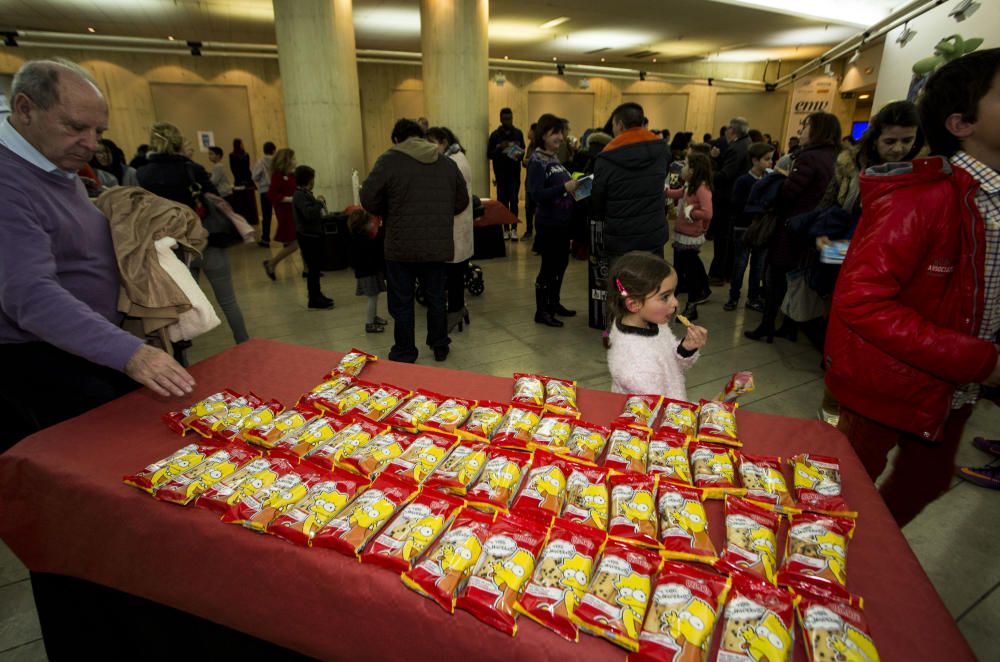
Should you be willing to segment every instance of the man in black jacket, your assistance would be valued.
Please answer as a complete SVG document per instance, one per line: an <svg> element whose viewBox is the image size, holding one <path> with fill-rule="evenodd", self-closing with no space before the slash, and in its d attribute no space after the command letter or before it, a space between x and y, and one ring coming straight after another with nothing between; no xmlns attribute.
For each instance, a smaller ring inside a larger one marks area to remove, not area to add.
<svg viewBox="0 0 1000 662"><path fill-rule="evenodd" d="M642 127L645 112L639 104L625 102L612 113L612 130L615 137L595 159L590 213L596 218L604 220L604 246L610 264L618 257L632 250L648 251L661 256L668 237L665 210L664 188L669 160L666 142Z"/></svg>
<svg viewBox="0 0 1000 662"><path fill-rule="evenodd" d="M751 166L748 152L751 141L748 135L749 123L745 118L737 117L730 120L726 133L726 146L720 158L720 166L713 179L713 199L714 257L709 269L712 286L721 286L731 275L734 268L735 254L733 250L732 225L731 214L735 212L731 204L732 190L736 179L749 170Z"/></svg>
<svg viewBox="0 0 1000 662"><path fill-rule="evenodd" d="M503 108L500 112L500 126L489 135L487 150L488 157L492 162L498 200L517 218L521 171L521 162L525 153L525 141L522 131L513 125L513 114L511 108ZM517 225L512 225L504 229L505 238L517 240Z"/></svg>
<svg viewBox="0 0 1000 662"><path fill-rule="evenodd" d="M414 291L418 277L427 297L427 343L433 350L436 361L445 361L449 351L445 287L447 262L454 257L453 218L468 206L470 198L464 179L454 162L438 153L437 146L423 137L424 133L420 125L411 120L402 119L397 122L392 133L393 147L381 155L362 186L360 196L363 208L372 214L382 217L385 229L385 252L388 308L394 320L394 344L389 353L389 360L413 363L418 355L415 339Z"/></svg>

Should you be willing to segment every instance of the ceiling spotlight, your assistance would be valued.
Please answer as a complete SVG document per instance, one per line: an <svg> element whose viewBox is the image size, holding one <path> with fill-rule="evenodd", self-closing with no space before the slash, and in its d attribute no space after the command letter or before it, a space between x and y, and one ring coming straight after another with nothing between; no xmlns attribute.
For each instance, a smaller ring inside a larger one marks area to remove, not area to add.
<svg viewBox="0 0 1000 662"><path fill-rule="evenodd" d="M895 40L902 47L906 45L917 33L916 31L909 28L908 23L904 25L902 30Z"/></svg>
<svg viewBox="0 0 1000 662"><path fill-rule="evenodd" d="M968 18L977 11L980 6L980 3L973 0L964 0L949 13L949 16L955 18L956 21L961 22Z"/></svg>
<svg viewBox="0 0 1000 662"><path fill-rule="evenodd" d="M558 26L570 20L570 18L566 16L562 16L550 20L538 26L542 29L550 29Z"/></svg>
<svg viewBox="0 0 1000 662"><path fill-rule="evenodd" d="M506 82L506 77L502 72L498 72L493 79L495 84L499 87L502 87Z"/></svg>
<svg viewBox="0 0 1000 662"><path fill-rule="evenodd" d="M565 75L565 65L563 64L557 64L557 74L561 76Z"/></svg>
<svg viewBox="0 0 1000 662"><path fill-rule="evenodd" d="M848 60L848 64L854 64L861 58L861 52L858 48Z"/></svg>
<svg viewBox="0 0 1000 662"><path fill-rule="evenodd" d="M584 77L578 81L578 87L585 90L590 88L590 82L588 78Z"/></svg>
<svg viewBox="0 0 1000 662"><path fill-rule="evenodd" d="M170 35L168 35L167 38L169 41L173 41L175 40L174 36Z"/></svg>
<svg viewBox="0 0 1000 662"><path fill-rule="evenodd" d="M88 26L87 31L91 33L96 33L96 29L93 27L89 27Z"/></svg>
<svg viewBox="0 0 1000 662"><path fill-rule="evenodd" d="M639 71L639 80L641 81L645 81L646 79L646 72L644 71Z"/></svg>
<svg viewBox="0 0 1000 662"><path fill-rule="evenodd" d="M509 60L509 56L505 55L504 58L504 60Z"/></svg>
<svg viewBox="0 0 1000 662"><path fill-rule="evenodd" d="M833 71L832 66L830 63L826 63L823 68L824 72L825 75L830 76L834 76L834 72Z"/></svg>
<svg viewBox="0 0 1000 662"><path fill-rule="evenodd" d="M605 58L603 57L601 58L600 59L601 62L605 62Z"/></svg>
<svg viewBox="0 0 1000 662"><path fill-rule="evenodd" d="M9 47L18 47L17 37L17 33L12 31L5 31L0 33L3 38L3 45Z"/></svg>
<svg viewBox="0 0 1000 662"><path fill-rule="evenodd" d="M553 56L552 60L555 61L557 61L557 57L555 56Z"/></svg>
<svg viewBox="0 0 1000 662"><path fill-rule="evenodd" d="M201 41L188 41L186 45L190 48L190 52L192 56L201 56L202 54L201 50L203 45Z"/></svg>

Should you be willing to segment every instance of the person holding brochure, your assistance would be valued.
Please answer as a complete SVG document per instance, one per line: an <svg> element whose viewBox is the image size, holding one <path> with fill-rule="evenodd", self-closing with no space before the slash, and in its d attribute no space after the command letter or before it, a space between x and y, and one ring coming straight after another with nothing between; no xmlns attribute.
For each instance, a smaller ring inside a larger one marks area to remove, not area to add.
<svg viewBox="0 0 1000 662"><path fill-rule="evenodd" d="M510 108L503 108L500 112L500 126L492 132L488 140L487 153L493 167L498 199L516 218L518 214L518 200L520 189L520 164L525 154L525 143L522 131L513 126L513 114ZM517 228L516 224L504 227L504 239L517 240Z"/></svg>

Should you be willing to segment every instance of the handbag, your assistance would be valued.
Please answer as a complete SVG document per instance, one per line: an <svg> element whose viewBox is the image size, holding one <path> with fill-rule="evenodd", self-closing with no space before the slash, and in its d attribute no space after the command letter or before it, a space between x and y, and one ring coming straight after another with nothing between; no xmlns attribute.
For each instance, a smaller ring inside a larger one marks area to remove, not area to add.
<svg viewBox="0 0 1000 662"><path fill-rule="evenodd" d="M822 317L826 314L826 306L822 298L809 284L809 269L802 269L787 273L787 291L780 310L788 317L797 322L807 322Z"/></svg>
<svg viewBox="0 0 1000 662"><path fill-rule="evenodd" d="M223 213L204 195L203 191L194 174L193 164L189 162L185 164L189 180L189 191L197 206L195 210L201 220L202 225L209 234L208 239L208 245L220 248L226 248L243 242L243 238L231 220Z"/></svg>
<svg viewBox="0 0 1000 662"><path fill-rule="evenodd" d="M766 247L777 228L778 218L774 212L764 212L755 218L747 229L743 236L743 241L745 245L753 249L760 249Z"/></svg>

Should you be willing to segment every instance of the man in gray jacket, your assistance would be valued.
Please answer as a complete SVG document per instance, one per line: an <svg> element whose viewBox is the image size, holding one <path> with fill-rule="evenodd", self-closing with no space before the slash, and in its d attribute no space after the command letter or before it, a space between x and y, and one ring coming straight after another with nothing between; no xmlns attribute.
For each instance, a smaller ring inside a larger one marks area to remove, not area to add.
<svg viewBox="0 0 1000 662"><path fill-rule="evenodd" d="M454 257L453 228L456 216L468 206L470 198L464 179L452 160L439 154L436 145L425 139L423 129L413 120L400 119L392 131L393 147L381 155L362 186L360 195L363 208L370 213L382 217L385 229L385 254L388 308L394 320L394 344L389 353L389 360L413 363L418 355L415 339L414 291L419 278L427 299L427 343L433 350L436 361L444 361L449 353L445 286L446 282L446 263Z"/></svg>

